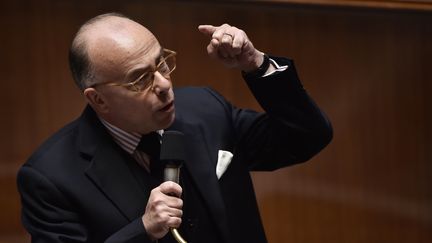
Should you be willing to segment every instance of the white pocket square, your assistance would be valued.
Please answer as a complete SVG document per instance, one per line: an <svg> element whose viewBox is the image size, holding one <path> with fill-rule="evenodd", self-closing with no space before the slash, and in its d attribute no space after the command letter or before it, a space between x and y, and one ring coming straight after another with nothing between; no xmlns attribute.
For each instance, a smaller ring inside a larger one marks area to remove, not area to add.
<svg viewBox="0 0 432 243"><path fill-rule="evenodd" d="M224 174L228 167L231 162L233 155L231 152L222 150L219 150L218 153L218 159L216 169L216 174L218 179L220 179L223 174Z"/></svg>

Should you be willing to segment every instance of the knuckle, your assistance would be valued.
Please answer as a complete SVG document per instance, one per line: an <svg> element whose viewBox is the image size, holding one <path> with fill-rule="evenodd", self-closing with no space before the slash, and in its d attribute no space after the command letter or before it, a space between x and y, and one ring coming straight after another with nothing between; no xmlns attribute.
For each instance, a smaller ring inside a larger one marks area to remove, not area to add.
<svg viewBox="0 0 432 243"><path fill-rule="evenodd" d="M169 224L171 227L178 228L181 224L182 223L182 219L180 218L175 218L173 217L169 222Z"/></svg>
<svg viewBox="0 0 432 243"><path fill-rule="evenodd" d="M157 193L158 193L159 189L157 186L155 189L154 187L151 191L151 195L153 195Z"/></svg>
<svg viewBox="0 0 432 243"><path fill-rule="evenodd" d="M170 216L166 214L162 214L164 215L160 215L160 218L159 223L161 224L165 224L169 222L170 218Z"/></svg>
<svg viewBox="0 0 432 243"><path fill-rule="evenodd" d="M162 203L163 201L162 197L159 195L155 196L152 200L153 204L158 205Z"/></svg>
<svg viewBox="0 0 432 243"><path fill-rule="evenodd" d="M174 182L170 181L169 184L170 188L173 189L174 189L178 188L178 184Z"/></svg>
<svg viewBox="0 0 432 243"><path fill-rule="evenodd" d="M166 193L166 192L171 190L173 182L169 181L168 181L166 182L165 182L160 185L162 193Z"/></svg>
<svg viewBox="0 0 432 243"><path fill-rule="evenodd" d="M235 50L237 50L241 48L241 46L239 42L235 42L232 44L232 48Z"/></svg>
<svg viewBox="0 0 432 243"><path fill-rule="evenodd" d="M151 198L148 202L147 204L151 207L153 208L158 204L157 199L153 198Z"/></svg>
<svg viewBox="0 0 432 243"><path fill-rule="evenodd" d="M162 212L164 210L164 206L163 205L159 203L160 204L155 204L153 208L154 208L156 212Z"/></svg>
<svg viewBox="0 0 432 243"><path fill-rule="evenodd" d="M182 199L178 199L178 207L181 208L183 207L183 200Z"/></svg>
<svg viewBox="0 0 432 243"><path fill-rule="evenodd" d="M171 181L167 181L162 184L165 189L170 189L168 188L172 187L172 183L174 182Z"/></svg>
<svg viewBox="0 0 432 243"><path fill-rule="evenodd" d="M153 201L153 205L159 209L159 208L163 208L166 204L166 202L164 198L160 197L159 197Z"/></svg>
<svg viewBox="0 0 432 243"><path fill-rule="evenodd" d="M210 43L211 47L213 48L217 48L219 46L220 42L218 40L214 39L212 39Z"/></svg>

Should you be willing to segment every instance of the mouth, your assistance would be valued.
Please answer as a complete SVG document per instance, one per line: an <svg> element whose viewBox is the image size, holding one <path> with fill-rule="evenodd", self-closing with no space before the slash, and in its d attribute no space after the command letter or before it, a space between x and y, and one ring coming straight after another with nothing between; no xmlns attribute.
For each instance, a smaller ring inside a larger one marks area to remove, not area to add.
<svg viewBox="0 0 432 243"><path fill-rule="evenodd" d="M171 101L166 105L164 106L160 109L157 111L164 112L171 112L174 108L174 102L173 100Z"/></svg>

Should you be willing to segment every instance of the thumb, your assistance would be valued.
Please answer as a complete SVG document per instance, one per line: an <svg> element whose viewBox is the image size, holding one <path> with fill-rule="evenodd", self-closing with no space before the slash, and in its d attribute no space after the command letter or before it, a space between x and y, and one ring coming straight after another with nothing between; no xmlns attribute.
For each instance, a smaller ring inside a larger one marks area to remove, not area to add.
<svg viewBox="0 0 432 243"><path fill-rule="evenodd" d="M198 28L199 31L209 37L212 37L213 33L215 32L217 28L215 26L211 25L199 25Z"/></svg>

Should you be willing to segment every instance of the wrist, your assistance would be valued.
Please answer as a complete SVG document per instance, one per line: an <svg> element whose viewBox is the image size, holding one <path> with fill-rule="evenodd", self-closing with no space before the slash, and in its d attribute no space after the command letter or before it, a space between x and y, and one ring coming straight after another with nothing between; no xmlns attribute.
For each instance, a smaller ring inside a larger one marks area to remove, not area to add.
<svg viewBox="0 0 432 243"><path fill-rule="evenodd" d="M271 65L270 64L270 60L269 56L263 53L260 53L261 59L258 63L259 63L259 65L249 71L247 71L243 70L242 73L245 78L255 78L264 76Z"/></svg>
<svg viewBox="0 0 432 243"><path fill-rule="evenodd" d="M249 62L248 60L248 65L241 68L242 72L247 73L251 72L259 68L262 64L264 60L264 53L261 52L257 50L255 50L254 55L251 56Z"/></svg>
<svg viewBox="0 0 432 243"><path fill-rule="evenodd" d="M157 239L151 232L151 230L149 226L148 220L146 219L145 214L141 217L141 218L143 225L148 237L151 241L156 241Z"/></svg>
<svg viewBox="0 0 432 243"><path fill-rule="evenodd" d="M242 70L243 72L247 73L252 72L255 70L256 70L263 64L264 60L264 53L260 52L261 51L256 50L255 54L247 67Z"/></svg>

